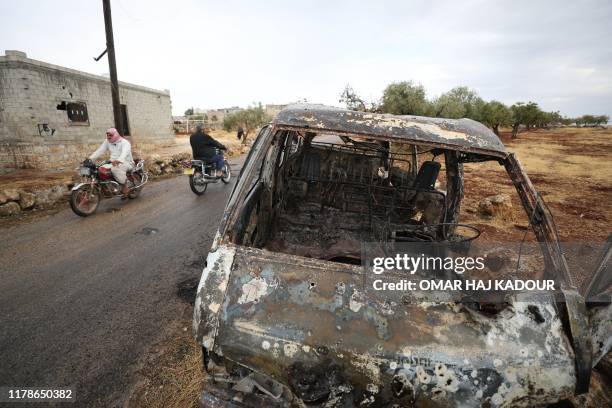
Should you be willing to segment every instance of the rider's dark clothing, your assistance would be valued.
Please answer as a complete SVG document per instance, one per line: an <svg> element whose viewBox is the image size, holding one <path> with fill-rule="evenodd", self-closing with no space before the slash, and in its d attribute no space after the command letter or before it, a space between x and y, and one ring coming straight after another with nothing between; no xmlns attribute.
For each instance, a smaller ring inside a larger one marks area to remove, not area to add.
<svg viewBox="0 0 612 408"><path fill-rule="evenodd" d="M225 146L215 140L209 135L199 130L191 135L190 139L190 143L192 148L192 152L194 159L212 159L216 154L216 149L225 150Z"/></svg>
<svg viewBox="0 0 612 408"><path fill-rule="evenodd" d="M215 163L217 171L218 170L222 170L224 167L224 157L222 153L215 155L209 159L208 159L210 163Z"/></svg>

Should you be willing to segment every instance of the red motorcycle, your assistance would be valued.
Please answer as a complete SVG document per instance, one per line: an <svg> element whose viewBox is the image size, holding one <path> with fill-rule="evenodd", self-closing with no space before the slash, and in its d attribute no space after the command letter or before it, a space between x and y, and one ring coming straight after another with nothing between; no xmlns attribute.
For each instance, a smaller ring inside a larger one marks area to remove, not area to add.
<svg viewBox="0 0 612 408"><path fill-rule="evenodd" d="M97 209L102 198L107 198L118 197L122 196L121 190L121 186L114 178L111 171L112 166L110 162L106 161L97 166L92 160L88 159L82 163L79 171L82 181L74 186L71 191L70 204L71 208L75 214L84 217L92 215ZM128 197L132 199L136 198L140 193L149 176L144 167L144 160L135 160L135 167L131 170L127 172L127 183L129 190Z"/></svg>

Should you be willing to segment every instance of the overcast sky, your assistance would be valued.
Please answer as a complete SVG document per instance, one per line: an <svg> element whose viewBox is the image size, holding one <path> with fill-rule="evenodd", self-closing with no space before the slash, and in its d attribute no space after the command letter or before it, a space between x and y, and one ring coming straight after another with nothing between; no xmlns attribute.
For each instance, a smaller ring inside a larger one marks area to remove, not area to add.
<svg viewBox="0 0 612 408"><path fill-rule="evenodd" d="M519 101L535 100L545 110L560 110L562 114L573 116L587 113L612 115L612 0L524 1L459 0L455 1L249 1L243 0L191 1L111 0L119 80L171 91L174 114L180 114L189 107L214 108L261 103L286 103L305 98L310 102L338 105L339 94L348 83L366 100L378 100L387 84L394 81L411 80L424 85L431 98L455 86L464 85L474 89L485 99L496 99L509 104ZM108 73L107 57L97 62L93 60L105 47L102 0L0 1L0 53L9 48L25 51L30 58L98 74Z"/></svg>

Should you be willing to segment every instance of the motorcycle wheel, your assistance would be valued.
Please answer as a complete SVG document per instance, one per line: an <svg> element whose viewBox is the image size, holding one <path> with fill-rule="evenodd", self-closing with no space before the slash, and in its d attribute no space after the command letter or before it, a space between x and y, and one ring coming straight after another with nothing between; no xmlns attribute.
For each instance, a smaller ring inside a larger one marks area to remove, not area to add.
<svg viewBox="0 0 612 408"><path fill-rule="evenodd" d="M189 176L189 182L191 190L197 195L203 195L207 189L208 183L196 183L195 179L198 178L198 179L202 179L203 177L201 173L202 172L195 172L194 174Z"/></svg>
<svg viewBox="0 0 612 408"><path fill-rule="evenodd" d="M85 185L78 189L71 192L70 202L70 206L73 212L77 215L83 217L91 215L97 210L100 202L100 193L96 189L92 189L91 185Z"/></svg>
<svg viewBox="0 0 612 408"><path fill-rule="evenodd" d="M231 176L231 169L229 164L225 159L224 163L223 176L221 179L223 183L227 184L230 182Z"/></svg>
<svg viewBox="0 0 612 408"><path fill-rule="evenodd" d="M143 178L142 174L138 173L133 173L132 175L133 185L137 185L141 183ZM138 197L143 187L141 187L131 191L128 196L130 199L134 199Z"/></svg>

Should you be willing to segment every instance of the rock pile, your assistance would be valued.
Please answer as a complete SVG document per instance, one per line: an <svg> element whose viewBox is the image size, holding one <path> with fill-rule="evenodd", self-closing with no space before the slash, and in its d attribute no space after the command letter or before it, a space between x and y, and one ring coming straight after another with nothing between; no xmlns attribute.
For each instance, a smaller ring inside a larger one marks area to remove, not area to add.
<svg viewBox="0 0 612 408"><path fill-rule="evenodd" d="M24 211L49 207L60 201L64 201L69 193L68 187L64 185L58 185L52 187L40 189L33 191L11 189L0 191L0 216L12 216L17 215Z"/></svg>
<svg viewBox="0 0 612 408"><path fill-rule="evenodd" d="M157 176L171 174L181 173L183 169L181 163L184 161L191 160L191 155L188 153L181 153L168 158L161 158L157 155L152 155L145 159L145 164L151 176Z"/></svg>
<svg viewBox="0 0 612 408"><path fill-rule="evenodd" d="M152 154L154 155L145 156L145 164L150 175L154 177L159 176L182 173L183 170L182 161L190 161L192 158L190 153L182 153L163 158L158 155ZM226 158L243 154L248 152L251 147L247 145L242 145L235 147L230 147L225 154Z"/></svg>
<svg viewBox="0 0 612 408"><path fill-rule="evenodd" d="M493 218L497 218L506 221L513 220L514 216L513 216L511 199L508 194L499 194L485 198L479 204L479 213L484 216Z"/></svg>

